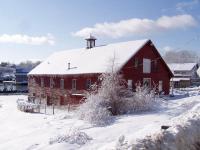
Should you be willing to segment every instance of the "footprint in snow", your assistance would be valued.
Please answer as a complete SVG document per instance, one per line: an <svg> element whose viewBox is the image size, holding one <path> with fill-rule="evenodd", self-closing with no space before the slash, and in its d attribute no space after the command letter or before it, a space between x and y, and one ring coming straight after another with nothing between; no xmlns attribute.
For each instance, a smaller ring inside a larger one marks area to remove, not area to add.
<svg viewBox="0 0 200 150"><path fill-rule="evenodd" d="M25 150L33 150L39 146L39 144L34 144L30 146Z"/></svg>

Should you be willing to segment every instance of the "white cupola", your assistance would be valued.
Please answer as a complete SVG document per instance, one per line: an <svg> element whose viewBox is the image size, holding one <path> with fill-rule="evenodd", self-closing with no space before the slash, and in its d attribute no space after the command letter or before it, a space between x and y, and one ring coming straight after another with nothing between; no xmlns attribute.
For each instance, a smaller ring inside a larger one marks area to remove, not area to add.
<svg viewBox="0 0 200 150"><path fill-rule="evenodd" d="M90 36L84 40L88 41L87 42L87 47L85 48L90 49L96 46L95 45L96 38L90 34Z"/></svg>

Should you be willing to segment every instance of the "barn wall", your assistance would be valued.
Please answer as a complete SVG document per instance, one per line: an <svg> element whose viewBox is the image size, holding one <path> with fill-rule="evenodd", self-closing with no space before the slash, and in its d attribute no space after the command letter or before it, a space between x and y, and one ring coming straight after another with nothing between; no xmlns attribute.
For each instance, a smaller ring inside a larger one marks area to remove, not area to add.
<svg viewBox="0 0 200 150"><path fill-rule="evenodd" d="M136 83L141 82L139 83L143 83L143 78L151 78L151 85L154 86L158 86L158 82L161 81L163 81L163 92L164 90L165 94L169 94L170 82L171 75L165 63L161 58L155 47L149 42L139 51L125 64L121 71L121 72L126 80L130 79L133 80L133 87L134 87ZM149 73L143 73L143 58L151 59L151 72ZM138 65L139 66L135 67L135 63L134 65L136 58L138 61ZM156 59L157 61L157 68L154 67L154 63Z"/></svg>
<svg viewBox="0 0 200 150"><path fill-rule="evenodd" d="M53 76L47 75L49 76L34 75L28 77L29 96L34 96L39 99L40 99L45 102L47 100L48 102L46 103L50 104L52 103L52 99L55 99L54 104L61 105L65 105L71 103L75 104L80 102L79 101L84 97L78 94L83 94L87 92L88 90L86 87L86 80L90 78L93 85L97 80L98 76L97 74L86 74L88 75L70 76ZM72 79L76 79L77 81L77 86L76 90L72 90ZM60 79L64 79L64 89L61 89L60 86ZM50 88L50 78L52 78L54 83L54 84L53 88ZM41 86L41 80L44 79L44 87ZM79 96L74 96L74 95L78 95Z"/></svg>

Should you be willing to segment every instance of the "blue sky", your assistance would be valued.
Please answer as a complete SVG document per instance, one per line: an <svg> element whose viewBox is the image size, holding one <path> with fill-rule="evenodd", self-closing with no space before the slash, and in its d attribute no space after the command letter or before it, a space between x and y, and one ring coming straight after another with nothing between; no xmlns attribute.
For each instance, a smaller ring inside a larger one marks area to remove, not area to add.
<svg viewBox="0 0 200 150"><path fill-rule="evenodd" d="M190 50L199 53L200 49L200 1L198 0L145 0L100 0L55 0L11 0L0 0L0 61L18 62L26 60L42 60L49 56L53 52L75 48L85 47L84 37L91 33L97 37L97 45L106 44L116 42L132 40L147 38L152 39L158 49L163 53L169 50Z"/></svg>

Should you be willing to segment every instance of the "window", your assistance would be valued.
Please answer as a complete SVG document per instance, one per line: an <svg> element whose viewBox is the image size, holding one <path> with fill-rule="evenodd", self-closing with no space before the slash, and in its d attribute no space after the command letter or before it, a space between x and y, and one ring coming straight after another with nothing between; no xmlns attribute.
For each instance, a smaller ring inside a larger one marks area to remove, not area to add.
<svg viewBox="0 0 200 150"><path fill-rule="evenodd" d="M64 79L60 79L60 89L64 89Z"/></svg>
<svg viewBox="0 0 200 150"><path fill-rule="evenodd" d="M151 88L151 78L143 78L143 86L148 87L146 88Z"/></svg>
<svg viewBox="0 0 200 150"><path fill-rule="evenodd" d="M160 80L159 82L159 86L158 89L159 87L159 92L163 91L163 81Z"/></svg>
<svg viewBox="0 0 200 150"><path fill-rule="evenodd" d="M132 80L128 80L128 89L132 89Z"/></svg>
<svg viewBox="0 0 200 150"><path fill-rule="evenodd" d="M139 61L138 58L135 58L134 61L134 66L136 69L139 65Z"/></svg>
<svg viewBox="0 0 200 150"><path fill-rule="evenodd" d="M76 90L76 79L73 79L72 82L72 90Z"/></svg>
<svg viewBox="0 0 200 150"><path fill-rule="evenodd" d="M144 57L143 62L143 73L150 73L151 71L151 60L149 59L145 59Z"/></svg>
<svg viewBox="0 0 200 150"><path fill-rule="evenodd" d="M87 79L86 82L86 89L90 89L91 85L91 79Z"/></svg>
<svg viewBox="0 0 200 150"><path fill-rule="evenodd" d="M50 78L50 88L53 88L54 84L53 78Z"/></svg>
<svg viewBox="0 0 200 150"><path fill-rule="evenodd" d="M44 87L44 78L41 78L41 87Z"/></svg>

